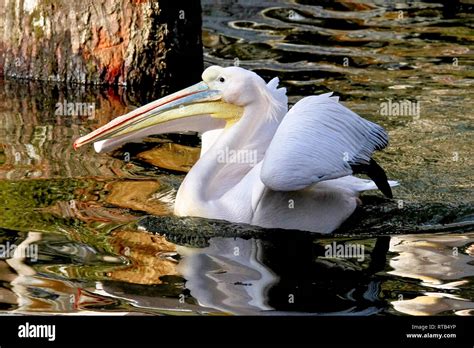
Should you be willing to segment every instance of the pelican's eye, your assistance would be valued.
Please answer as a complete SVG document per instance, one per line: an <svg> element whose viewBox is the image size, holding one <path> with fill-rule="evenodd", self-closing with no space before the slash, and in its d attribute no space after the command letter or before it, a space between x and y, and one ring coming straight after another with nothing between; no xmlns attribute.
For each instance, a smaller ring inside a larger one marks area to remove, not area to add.
<svg viewBox="0 0 474 348"><path fill-rule="evenodd" d="M224 83L225 82L225 78L221 76L219 79L219 82Z"/></svg>

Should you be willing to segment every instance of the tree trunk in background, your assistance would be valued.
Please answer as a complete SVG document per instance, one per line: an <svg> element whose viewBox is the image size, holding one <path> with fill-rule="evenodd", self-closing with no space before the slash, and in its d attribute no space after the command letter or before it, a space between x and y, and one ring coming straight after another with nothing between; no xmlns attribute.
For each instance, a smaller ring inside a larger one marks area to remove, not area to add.
<svg viewBox="0 0 474 348"><path fill-rule="evenodd" d="M149 88L162 87L165 91L182 87L199 80L203 65L201 37L201 9L199 0L118 0L0 0L0 75L11 77L84 84L135 85L145 85Z"/></svg>

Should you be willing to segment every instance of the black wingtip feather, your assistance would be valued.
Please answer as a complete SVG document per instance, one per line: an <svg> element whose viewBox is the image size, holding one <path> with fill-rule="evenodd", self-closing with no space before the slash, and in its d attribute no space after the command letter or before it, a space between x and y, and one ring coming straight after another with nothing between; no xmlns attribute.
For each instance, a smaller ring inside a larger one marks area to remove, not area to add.
<svg viewBox="0 0 474 348"><path fill-rule="evenodd" d="M378 188L385 196L389 198L393 198L392 190L390 186L385 172L382 167L378 165L376 161L371 158L368 164L355 164L351 165L354 174L366 174L371 179L372 179Z"/></svg>

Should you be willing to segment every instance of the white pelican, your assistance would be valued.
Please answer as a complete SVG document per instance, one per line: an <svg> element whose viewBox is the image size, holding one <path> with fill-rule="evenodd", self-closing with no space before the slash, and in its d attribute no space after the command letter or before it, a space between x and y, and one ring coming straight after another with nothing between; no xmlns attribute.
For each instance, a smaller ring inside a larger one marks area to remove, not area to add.
<svg viewBox="0 0 474 348"><path fill-rule="evenodd" d="M211 66L202 73L202 82L150 103L116 119L74 142L75 149L93 141L96 152L107 150L129 141L135 141L149 135L176 132L202 132L201 157L188 173L178 190L174 211L177 216L195 216L250 224L270 228L296 229L329 234L353 213L358 203L359 191L379 188L386 195L391 197L391 188L397 182L388 182L384 172L371 158L373 151L382 149L388 144L388 135L382 127L362 118L342 105L330 93L302 98L288 111L286 90L278 87L278 79L274 78L268 84L258 75L242 68ZM374 181L353 177L354 173L367 173Z"/></svg>

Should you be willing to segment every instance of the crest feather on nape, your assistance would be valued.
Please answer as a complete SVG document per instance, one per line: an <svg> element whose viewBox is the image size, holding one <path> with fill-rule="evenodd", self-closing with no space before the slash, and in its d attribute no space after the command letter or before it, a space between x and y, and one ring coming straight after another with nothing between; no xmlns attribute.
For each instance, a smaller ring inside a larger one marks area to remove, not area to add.
<svg viewBox="0 0 474 348"><path fill-rule="evenodd" d="M265 100L269 108L266 114L269 121L281 121L281 118L285 115L288 110L288 99L286 93L286 88L278 88L279 78L275 77L266 84L258 85L259 92Z"/></svg>
<svg viewBox="0 0 474 348"><path fill-rule="evenodd" d="M272 90L276 90L278 86L279 82L279 79L280 78L276 77L274 78L267 83L267 87Z"/></svg>

